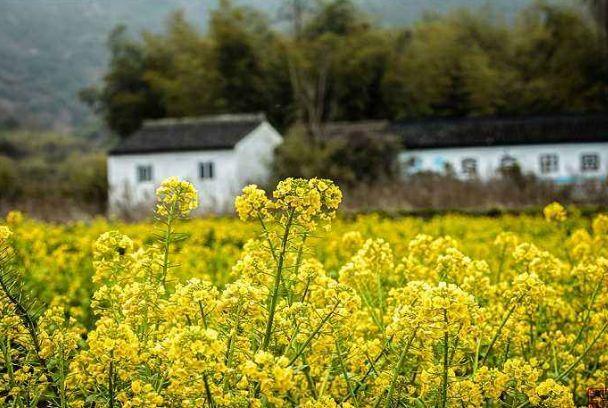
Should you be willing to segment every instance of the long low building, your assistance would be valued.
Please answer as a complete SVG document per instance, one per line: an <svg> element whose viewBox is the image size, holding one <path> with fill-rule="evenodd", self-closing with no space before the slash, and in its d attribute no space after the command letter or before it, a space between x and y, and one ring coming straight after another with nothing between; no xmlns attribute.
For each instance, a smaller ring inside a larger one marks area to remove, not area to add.
<svg viewBox="0 0 608 408"><path fill-rule="evenodd" d="M608 173L608 115L575 115L569 116L547 116L533 117L442 119L396 123L389 125L390 132L398 136L403 143L404 149L399 155L401 166L406 175L423 171L436 172L450 171L462 178L476 177L485 180L497 176L503 169L517 165L524 172L560 183L571 183L590 178L604 179Z"/></svg>
<svg viewBox="0 0 608 408"><path fill-rule="evenodd" d="M391 138L404 177L421 172L450 173L463 179L472 178L488 180L500 174L502 169L518 166L523 173L529 173L559 183L572 183L588 179L605 179L608 174L608 114L523 117L437 119L396 122L381 121L335 122L323 124L321 135L326 139L338 138L355 139L360 137ZM159 120L145 122L142 128L110 151L108 159L109 203L111 214L135 208L142 204L149 208L155 189L164 178L175 176L193 182L202 195L201 210L217 212L231 211L234 199L246 183L267 183L271 177L271 166L275 149L282 141L282 137L267 121L263 115L221 115L209 117Z"/></svg>

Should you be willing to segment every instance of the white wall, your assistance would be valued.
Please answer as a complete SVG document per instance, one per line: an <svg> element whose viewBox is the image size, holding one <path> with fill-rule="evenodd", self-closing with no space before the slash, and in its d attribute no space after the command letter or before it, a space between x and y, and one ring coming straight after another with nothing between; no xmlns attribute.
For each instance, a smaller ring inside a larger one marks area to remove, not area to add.
<svg viewBox="0 0 608 408"><path fill-rule="evenodd" d="M450 163L457 175L461 177L466 177L462 172L462 160L469 158L475 159L477 163L478 175L480 179L488 179L496 175L502 156L509 155L515 158L524 173L533 173L540 177L550 179L556 182L574 182L582 178L604 178L608 172L608 142L604 143L581 143L506 146L410 150L401 151L399 157L404 172L415 172L424 171L443 172L446 163ZM541 174L540 167L540 157L544 154L558 154L558 170L550 174ZM600 162L598 171L592 172L581 172L581 156L587 153L599 153ZM406 164L415 158L416 166L408 169Z"/></svg>
<svg viewBox="0 0 608 408"><path fill-rule="evenodd" d="M239 181L242 186L253 183L259 184L263 184L268 181L271 175L271 169L273 158L274 150L283 141L282 137L268 122L264 122L248 135L239 142L235 147L237 167L237 176Z"/></svg>
<svg viewBox="0 0 608 408"><path fill-rule="evenodd" d="M282 142L282 138L270 124L264 122L237 144L233 150L224 150L156 153L108 156L108 173L110 213L116 214L123 208L134 208L140 206L151 208L155 198L155 189L164 179L173 176L192 182L199 192L201 212L229 212L233 210L234 199L246 184L251 183L264 184L269 178L274 149ZM146 165L152 165L152 182L137 182L137 167ZM214 177L210 179L200 179L199 174L199 166L201 162L214 162Z"/></svg>
<svg viewBox="0 0 608 408"><path fill-rule="evenodd" d="M214 151L175 152L109 156L108 163L109 200L111 214L120 210L121 206L134 207L141 205L147 205L150 209L155 198L155 189L165 179L172 176L192 182L199 192L201 211L207 211L224 212L230 210L233 198L240 188L237 176L236 156L232 150L218 150ZM214 162L214 179L199 179L199 166L200 162ZM152 182L137 182L137 167L141 165L152 165Z"/></svg>

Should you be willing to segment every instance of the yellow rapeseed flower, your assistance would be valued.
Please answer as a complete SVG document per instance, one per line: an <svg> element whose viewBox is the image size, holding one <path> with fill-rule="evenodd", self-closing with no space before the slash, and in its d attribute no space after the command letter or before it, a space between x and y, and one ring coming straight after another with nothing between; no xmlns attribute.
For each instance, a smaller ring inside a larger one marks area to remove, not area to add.
<svg viewBox="0 0 608 408"><path fill-rule="evenodd" d="M557 202L553 202L545 207L543 210L544 215L546 220L550 222L561 222L565 221L567 217L567 213L565 208L561 204Z"/></svg>
<svg viewBox="0 0 608 408"><path fill-rule="evenodd" d="M192 184L187 181L181 181L174 177L170 177L162 182L156 191L157 202L156 209L157 216L166 217L171 216L181 218L187 217L192 211L198 207L199 203L198 193Z"/></svg>

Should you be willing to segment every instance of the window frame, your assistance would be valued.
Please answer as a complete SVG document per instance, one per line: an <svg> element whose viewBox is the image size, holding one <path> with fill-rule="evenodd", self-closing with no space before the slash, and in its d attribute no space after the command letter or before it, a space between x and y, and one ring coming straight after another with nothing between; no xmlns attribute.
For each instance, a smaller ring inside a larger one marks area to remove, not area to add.
<svg viewBox="0 0 608 408"><path fill-rule="evenodd" d="M461 169L461 173L466 176L470 178L475 177L478 175L478 159L471 157L466 157L462 159L461 159L460 163ZM472 163L472 166L468 165Z"/></svg>
<svg viewBox="0 0 608 408"><path fill-rule="evenodd" d="M518 166L518 160L513 156L509 154L504 154L500 159L499 168L502 169L512 169Z"/></svg>
<svg viewBox="0 0 608 408"><path fill-rule="evenodd" d="M198 178L201 180L212 180L214 179L216 174L215 171L215 163L212 161L201 161L203 162L199 162L198 169Z"/></svg>
<svg viewBox="0 0 608 408"><path fill-rule="evenodd" d="M580 157L580 169L582 173L599 172L601 164L600 161L600 157L599 153L588 152L586 153L582 153ZM594 158L594 166L589 166L589 164L584 160L589 158Z"/></svg>
<svg viewBox="0 0 608 408"><path fill-rule="evenodd" d="M406 174L413 174L419 171L422 167L422 159L418 156L411 156L409 157L403 161L403 167L405 171Z"/></svg>
<svg viewBox="0 0 608 408"><path fill-rule="evenodd" d="M544 153L539 155L539 160L540 174L544 175L548 175L553 174L559 172L559 157L557 153Z"/></svg>
<svg viewBox="0 0 608 408"><path fill-rule="evenodd" d="M143 183L152 182L153 180L153 166L150 164L139 164L137 165L136 166L136 178L138 183Z"/></svg>

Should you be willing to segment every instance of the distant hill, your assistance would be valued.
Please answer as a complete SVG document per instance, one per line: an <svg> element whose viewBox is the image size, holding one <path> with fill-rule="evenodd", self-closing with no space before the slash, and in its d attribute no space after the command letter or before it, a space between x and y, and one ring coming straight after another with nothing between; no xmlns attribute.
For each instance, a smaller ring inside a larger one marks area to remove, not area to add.
<svg viewBox="0 0 608 408"><path fill-rule="evenodd" d="M198 24L204 31L208 12L218 4L216 0L28 0L1 0L0 5L0 127L16 123L34 126L59 128L72 126L83 122L88 114L87 110L77 99L78 90L99 80L106 66L107 56L105 41L110 30L118 24L125 24L134 32L145 30L157 31L162 29L163 22L170 12L182 8L189 19ZM380 22L389 25L407 25L420 18L427 12L443 13L451 9L464 7L473 8L487 7L491 11L510 17L534 0L357 0L362 8ZM278 11L285 0L242 0L238 3L249 5L266 11L275 23Z"/></svg>

